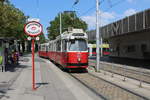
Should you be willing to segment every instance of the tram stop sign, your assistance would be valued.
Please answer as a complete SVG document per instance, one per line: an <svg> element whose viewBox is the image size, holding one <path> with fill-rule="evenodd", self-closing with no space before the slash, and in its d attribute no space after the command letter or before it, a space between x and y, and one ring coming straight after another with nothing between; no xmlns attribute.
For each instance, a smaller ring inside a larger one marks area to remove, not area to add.
<svg viewBox="0 0 150 100"><path fill-rule="evenodd" d="M40 23L35 21L30 21L32 22L27 22L29 23L25 24L24 28L24 32L28 35L32 37L35 37L41 34L42 34L43 29L41 24Z"/></svg>

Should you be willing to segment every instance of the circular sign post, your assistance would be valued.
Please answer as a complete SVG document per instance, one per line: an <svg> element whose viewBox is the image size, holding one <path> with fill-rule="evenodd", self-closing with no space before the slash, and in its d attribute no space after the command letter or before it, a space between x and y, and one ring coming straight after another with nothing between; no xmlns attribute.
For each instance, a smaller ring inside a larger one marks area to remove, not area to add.
<svg viewBox="0 0 150 100"><path fill-rule="evenodd" d="M29 23L25 24L24 28L24 32L28 35L32 37L35 37L41 34L42 34L43 29L41 24L40 23L35 21L30 21L32 22L27 22Z"/></svg>
<svg viewBox="0 0 150 100"><path fill-rule="evenodd" d="M27 22L29 23L25 24L24 28L24 32L29 36L31 37L35 37L41 35L43 30L42 25L38 22L34 21L30 21L32 22ZM33 38L32 40L32 89L35 90L36 89L35 84L35 71L34 56L34 44L35 40Z"/></svg>

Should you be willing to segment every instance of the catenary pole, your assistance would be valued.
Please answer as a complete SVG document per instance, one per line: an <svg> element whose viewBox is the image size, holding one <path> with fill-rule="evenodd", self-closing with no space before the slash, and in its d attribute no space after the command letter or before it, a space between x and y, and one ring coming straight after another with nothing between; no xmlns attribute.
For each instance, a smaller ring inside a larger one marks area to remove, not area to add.
<svg viewBox="0 0 150 100"><path fill-rule="evenodd" d="M99 67L101 66L99 66L100 56L99 43L100 43L99 40L99 0L96 0L96 71L99 71Z"/></svg>
<svg viewBox="0 0 150 100"><path fill-rule="evenodd" d="M60 11L60 36L62 32L62 15Z"/></svg>
<svg viewBox="0 0 150 100"><path fill-rule="evenodd" d="M101 57L103 57L103 39L101 35L100 38L101 42L100 40L101 44L101 48L100 51L101 49L100 55L101 53Z"/></svg>
<svg viewBox="0 0 150 100"><path fill-rule="evenodd" d="M60 19L60 37L62 33L62 15L60 11L60 17L59 15ZM62 39L61 41L61 53L62 51Z"/></svg>

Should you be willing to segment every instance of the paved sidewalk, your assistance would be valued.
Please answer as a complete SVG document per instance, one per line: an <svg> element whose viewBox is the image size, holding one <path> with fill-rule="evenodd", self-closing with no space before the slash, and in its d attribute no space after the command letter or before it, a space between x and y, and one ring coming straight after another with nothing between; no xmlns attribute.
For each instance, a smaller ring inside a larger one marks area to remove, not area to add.
<svg viewBox="0 0 150 100"><path fill-rule="evenodd" d="M10 86L8 90L3 97L2 100L101 100L100 97L97 96L81 84L77 81L69 76L67 73L63 72L48 60L43 59L36 57L35 60L35 64L36 82L36 86L37 88L34 92L32 89L31 74L32 70L31 65L31 55L24 57L29 59L29 61L27 62L22 61L20 65L25 66L20 74L17 79L12 86Z"/></svg>
<svg viewBox="0 0 150 100"><path fill-rule="evenodd" d="M0 70L0 99L5 96L6 92L10 89L9 88L17 78L21 72L23 68L23 66L18 65L16 66L12 65L14 66L10 65L8 67L10 68L7 68L6 72L1 72Z"/></svg>

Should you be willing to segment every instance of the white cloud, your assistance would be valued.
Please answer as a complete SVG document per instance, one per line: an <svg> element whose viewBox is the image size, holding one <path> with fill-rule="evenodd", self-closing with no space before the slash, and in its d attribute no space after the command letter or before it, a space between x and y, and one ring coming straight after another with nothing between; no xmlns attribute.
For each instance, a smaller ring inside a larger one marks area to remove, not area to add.
<svg viewBox="0 0 150 100"><path fill-rule="evenodd" d="M128 16L132 15L136 13L136 10L131 8L129 9L124 12L124 16Z"/></svg>
<svg viewBox="0 0 150 100"><path fill-rule="evenodd" d="M114 12L102 12L101 10L100 15L102 19L114 19L116 15Z"/></svg>
<svg viewBox="0 0 150 100"><path fill-rule="evenodd" d="M100 16L99 20L100 18L99 24L100 22L100 26L101 26L105 25L109 23L114 19L116 18L116 14L113 12L106 12L100 11L99 14L100 12ZM87 16L82 16L81 19L85 21L88 25L89 29L91 29L95 28L96 22L96 15L94 12L94 14Z"/></svg>
<svg viewBox="0 0 150 100"><path fill-rule="evenodd" d="M100 26L103 26L116 21L125 17L128 16L135 14L137 11L134 9L131 8L125 11L121 14L118 14L114 12L105 12L101 11L99 12L100 14L100 18L99 16L100 22L99 20ZM93 14L86 16L82 16L81 19L85 21L88 25L88 28L91 29L95 29L96 25L96 15L94 12Z"/></svg>
<svg viewBox="0 0 150 100"><path fill-rule="evenodd" d="M93 15L89 16L82 16L81 19L83 20L87 23L89 28L94 28L96 21L96 17Z"/></svg>

